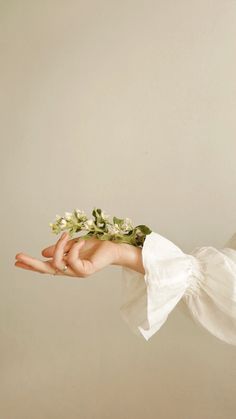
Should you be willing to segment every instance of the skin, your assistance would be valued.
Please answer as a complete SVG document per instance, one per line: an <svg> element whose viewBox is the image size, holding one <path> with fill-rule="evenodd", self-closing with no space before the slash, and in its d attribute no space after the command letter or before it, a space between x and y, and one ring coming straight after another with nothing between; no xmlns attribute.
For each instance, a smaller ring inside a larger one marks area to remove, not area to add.
<svg viewBox="0 0 236 419"><path fill-rule="evenodd" d="M111 241L103 241L95 238L91 238L83 241L82 237L75 239L69 239L69 232L64 232L55 244L45 248L40 252L47 260L38 259L22 252L16 254L16 259L15 266L20 268L37 272L44 274L69 276L72 277L85 278L93 274L109 265L116 265L126 267L140 273L144 274L145 272L142 260L142 249L125 243L115 243ZM67 271L62 271L65 264L68 266Z"/></svg>

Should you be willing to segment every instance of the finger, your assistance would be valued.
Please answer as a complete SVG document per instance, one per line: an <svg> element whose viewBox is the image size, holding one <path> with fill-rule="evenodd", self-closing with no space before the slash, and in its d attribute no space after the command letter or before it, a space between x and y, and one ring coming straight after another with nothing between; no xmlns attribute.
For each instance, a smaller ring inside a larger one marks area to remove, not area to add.
<svg viewBox="0 0 236 419"><path fill-rule="evenodd" d="M20 253L16 255L17 262L15 263L20 262L22 265L22 263L28 267L29 269L39 271L37 272L44 273L52 274L55 272L55 268L50 264L46 261L46 262L30 256L24 253Z"/></svg>
<svg viewBox="0 0 236 419"><path fill-rule="evenodd" d="M66 262L67 268L68 269L64 272L63 269L65 266L65 260L63 259L65 251L65 247L67 243L69 237L67 232L65 232L65 234L64 232L58 241L57 241L54 254L51 262L54 267L64 273L64 274L64 275L75 276L75 273L68 264Z"/></svg>
<svg viewBox="0 0 236 419"><path fill-rule="evenodd" d="M56 245L57 244L55 244L43 249L41 253L43 256L48 257L52 257L55 251ZM65 249L65 252L68 252L72 246L78 239L75 238L70 240L66 243Z"/></svg>
<svg viewBox="0 0 236 419"><path fill-rule="evenodd" d="M83 259L80 258L80 252L85 242L86 241L82 240L80 242L74 243L66 257L66 259L73 270L79 277L84 277L90 275L94 272L94 269L92 264L89 260Z"/></svg>
<svg viewBox="0 0 236 419"><path fill-rule="evenodd" d="M28 270L37 271L37 270L29 266L22 262L18 261L13 264L17 267L18 267Z"/></svg>
<svg viewBox="0 0 236 419"><path fill-rule="evenodd" d="M43 273L47 273L56 276L60 275L64 275L64 273L59 272L61 271L56 271L54 268L47 272L42 272L42 271L32 267L33 266L28 265L25 263L18 261L16 263L15 261L15 266L26 270L30 270L34 272ZM44 262L47 264L50 264L50 262L48 261ZM73 275L76 276L76 275L77 274Z"/></svg>

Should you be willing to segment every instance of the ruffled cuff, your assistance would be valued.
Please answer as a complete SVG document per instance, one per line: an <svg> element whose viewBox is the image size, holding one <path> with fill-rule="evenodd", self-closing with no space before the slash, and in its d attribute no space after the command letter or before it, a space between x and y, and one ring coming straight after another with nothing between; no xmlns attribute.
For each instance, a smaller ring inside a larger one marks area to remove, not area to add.
<svg viewBox="0 0 236 419"><path fill-rule="evenodd" d="M151 232L145 239L142 250L142 258L145 274L142 274L128 268L122 266L122 303L120 310L122 316L129 326L132 331L137 335L142 335L147 341L157 332L166 320L168 316L177 304L184 294L189 285L189 279L192 266L193 257L185 253L171 241L157 233Z"/></svg>

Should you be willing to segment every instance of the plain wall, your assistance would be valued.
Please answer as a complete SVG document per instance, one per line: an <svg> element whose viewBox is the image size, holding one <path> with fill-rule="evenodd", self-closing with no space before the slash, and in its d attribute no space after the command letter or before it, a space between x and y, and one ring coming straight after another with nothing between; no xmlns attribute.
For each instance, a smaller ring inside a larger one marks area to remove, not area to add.
<svg viewBox="0 0 236 419"><path fill-rule="evenodd" d="M181 0L142 1L138 0L64 1L23 1L0 2L1 94L1 233L2 251L0 297L1 366L0 371L0 419L233 419L236 415L235 383L236 375L236 348L222 342L194 323L180 303L171 314L163 327L148 342L132 333L120 316L121 292L121 267L110 266L84 281L63 277L54 278L14 267L15 254L22 251L40 259L42 249L56 241L58 236L52 235L49 224L57 215L78 208L91 215L93 207L101 208L109 214L133 219L134 224L147 224L155 231L169 238L187 252L200 245L222 246L236 230L236 139L235 107L236 103L236 3L228 0Z"/></svg>

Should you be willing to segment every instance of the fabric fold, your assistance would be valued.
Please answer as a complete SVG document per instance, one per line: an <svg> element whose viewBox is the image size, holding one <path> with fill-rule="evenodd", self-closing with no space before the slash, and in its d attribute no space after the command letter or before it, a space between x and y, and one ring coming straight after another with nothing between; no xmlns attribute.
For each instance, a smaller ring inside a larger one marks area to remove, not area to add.
<svg viewBox="0 0 236 419"><path fill-rule="evenodd" d="M161 327L166 320L169 314L183 296L189 284L189 275L192 265L192 257L186 254L177 246L171 241L157 233L153 232L146 236L142 251L142 259L145 271L144 275L125 267L122 268L123 286L123 303L120 309L122 316L134 333L143 335L146 340L149 340L152 335Z"/></svg>
<svg viewBox="0 0 236 419"><path fill-rule="evenodd" d="M153 232L146 236L142 250L142 258L145 274L140 273L122 266L122 303L120 310L123 318L135 334L142 335L147 341L161 328L181 298L185 301L194 320L199 324L204 327L212 334L227 343L236 345L236 232L221 250L210 246L198 247L189 254L185 253L174 243L156 232Z"/></svg>

